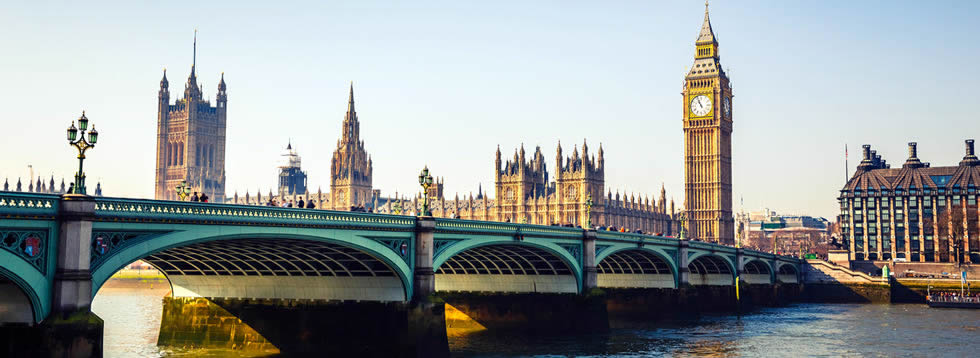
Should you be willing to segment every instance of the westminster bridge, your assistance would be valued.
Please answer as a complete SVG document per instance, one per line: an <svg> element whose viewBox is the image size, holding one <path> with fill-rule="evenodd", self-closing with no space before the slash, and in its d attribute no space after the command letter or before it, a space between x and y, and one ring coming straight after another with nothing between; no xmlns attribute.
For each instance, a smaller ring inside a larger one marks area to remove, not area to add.
<svg viewBox="0 0 980 358"><path fill-rule="evenodd" d="M487 326L512 324L544 327L548 330L608 330L607 315L684 308L700 311L737 306L748 297L760 302L773 299L788 288L799 291L803 261L798 259L715 244L648 235L547 226L320 210L99 197L0 192L0 327L20 327L52 349L101 351L102 322L89 310L93 297L113 274L133 261L144 260L164 273L171 284L172 298L201 297L216 301L266 335L284 351L319 351L323 340L356 345L384 336L400 356L446 356L444 302L448 302ZM16 351L18 334L6 334L6 351Z"/></svg>

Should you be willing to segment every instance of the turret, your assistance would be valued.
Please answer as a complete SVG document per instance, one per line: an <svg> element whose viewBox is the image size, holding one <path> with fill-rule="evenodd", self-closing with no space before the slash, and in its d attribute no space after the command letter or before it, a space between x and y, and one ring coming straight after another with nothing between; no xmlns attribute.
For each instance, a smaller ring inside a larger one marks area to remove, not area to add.
<svg viewBox="0 0 980 358"><path fill-rule="evenodd" d="M908 147L909 157L904 164L902 168L921 168L925 166L925 164L921 162L917 156L917 142L909 142ZM865 152L865 157L868 157L870 154L869 150L870 146L866 145L864 146ZM864 160L862 160L862 165L864 164Z"/></svg>
<svg viewBox="0 0 980 358"><path fill-rule="evenodd" d="M170 94L169 91L169 83L166 74L166 69L164 69L162 78L160 82L160 89L158 93L158 109L160 113L164 113L168 111Z"/></svg>
<svg viewBox="0 0 980 358"><path fill-rule="evenodd" d="M226 110L227 95L226 88L226 84L224 78L224 73L222 71L220 81L218 87L218 91L216 97L217 102L217 106L219 110Z"/></svg>
<svg viewBox="0 0 980 358"><path fill-rule="evenodd" d="M556 160L556 169L557 173L559 173L563 170L562 160L563 160L562 148L559 140L557 147Z"/></svg>
<svg viewBox="0 0 980 358"><path fill-rule="evenodd" d="M961 166L973 166L980 165L980 159L975 155L974 148L974 139L968 139L964 142L966 147L964 159L960 163Z"/></svg>
<svg viewBox="0 0 980 358"><path fill-rule="evenodd" d="M604 169L604 153L601 142L598 150L597 165L597 169L600 170Z"/></svg>

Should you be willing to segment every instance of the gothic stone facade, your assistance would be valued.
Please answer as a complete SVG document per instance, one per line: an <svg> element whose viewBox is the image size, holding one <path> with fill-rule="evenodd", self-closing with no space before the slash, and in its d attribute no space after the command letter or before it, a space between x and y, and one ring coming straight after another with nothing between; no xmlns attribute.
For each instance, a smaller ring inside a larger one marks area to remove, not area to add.
<svg viewBox="0 0 980 358"><path fill-rule="evenodd" d="M731 132L732 128L731 100L733 95L729 79L721 66L717 41L712 30L706 6L704 21L696 43L696 54L694 63L687 75L682 93L683 107L683 128L685 139L685 209L688 220L690 237L704 241L734 245L734 220L732 210Z"/></svg>
<svg viewBox="0 0 980 358"><path fill-rule="evenodd" d="M170 104L169 84L165 72L161 81L158 99L158 112L155 199L178 200L175 187L184 180L195 192L205 193L215 202L223 202L225 197L225 155L227 100L226 85L222 73L218 88L215 106L203 99L202 92L196 78L194 64L186 83L183 97Z"/></svg>
<svg viewBox="0 0 980 358"><path fill-rule="evenodd" d="M852 260L882 260L903 259L914 262L980 262L980 231L977 226L980 219L977 208L978 187L980 187L980 161L974 152L974 140L966 140L966 154L957 166L933 167L917 158L917 143L909 143L909 157L901 168L892 168L868 145L863 146L863 159L853 176L842 189L838 198L841 210L838 220Z"/></svg>
<svg viewBox="0 0 980 358"><path fill-rule="evenodd" d="M610 226L666 235L673 235L679 231L679 225L674 219L674 203L668 208L665 190L661 189L660 200L608 192L604 186L604 153L600 145L597 157L589 155L587 143L583 143L581 155L576 146L571 156L562 158L561 144L558 145L556 160L557 176L551 181L544 158L539 146L531 157L527 157L523 147L515 151L513 159L503 162L498 148L494 167L497 198L492 199L483 195L482 190L475 199L471 193L468 198L460 199L458 195L452 200L440 197L430 198L430 208L432 216L473 220L527 223L543 225L562 225L587 226L590 218L592 226ZM421 212L420 198L414 198L410 201L399 199L385 199L377 208L377 212L412 214Z"/></svg>

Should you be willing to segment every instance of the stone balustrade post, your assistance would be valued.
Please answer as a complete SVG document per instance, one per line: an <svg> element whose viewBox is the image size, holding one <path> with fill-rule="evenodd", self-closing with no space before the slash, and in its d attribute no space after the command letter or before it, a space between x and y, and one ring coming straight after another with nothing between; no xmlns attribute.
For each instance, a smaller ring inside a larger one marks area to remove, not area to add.
<svg viewBox="0 0 980 358"><path fill-rule="evenodd" d="M685 287L690 285L690 273L688 256L689 242L685 240L680 240L678 243L678 259L677 263L678 275L678 288Z"/></svg>
<svg viewBox="0 0 980 358"><path fill-rule="evenodd" d="M88 311L91 305L92 291L92 281L90 269L92 226L95 209L95 203L93 197L81 195L64 195L61 200L58 216L60 224L56 271L54 277L52 297L52 311L57 312L65 312Z"/></svg>
<svg viewBox="0 0 980 358"><path fill-rule="evenodd" d="M433 265L433 248L435 221L434 217L418 217L416 223L414 249L414 256L415 262L413 280L413 301L424 302L429 296L435 292L435 285Z"/></svg>
<svg viewBox="0 0 980 358"><path fill-rule="evenodd" d="M735 275L736 279L740 279L742 273L743 267L744 249L740 248L736 248L736 255L734 264L735 268Z"/></svg>
<svg viewBox="0 0 980 358"><path fill-rule="evenodd" d="M592 289L598 287L597 281L596 254L596 247L595 243L597 236L597 232L593 229L586 229L583 234L582 269L583 270L582 281L583 285L582 290L582 294L587 293Z"/></svg>

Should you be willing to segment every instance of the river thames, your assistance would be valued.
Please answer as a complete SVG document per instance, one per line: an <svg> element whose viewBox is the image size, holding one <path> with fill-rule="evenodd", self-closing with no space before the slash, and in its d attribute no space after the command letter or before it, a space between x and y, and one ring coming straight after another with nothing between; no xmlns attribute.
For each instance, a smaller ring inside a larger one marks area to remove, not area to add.
<svg viewBox="0 0 980 358"><path fill-rule="evenodd" d="M786 307L761 309L746 315L714 315L691 319L649 323L617 324L606 334L543 338L510 335L498 336L486 331L449 337L450 349L454 357L567 357L727 356L762 357L785 356L912 357L972 357L980 346L980 310L931 309L921 304L795 304ZM168 287L159 284L154 288L102 288L93 304L93 309L105 322L105 357L242 357L279 356L272 352L247 352L227 350L207 350L157 346L162 307L161 299Z"/></svg>

